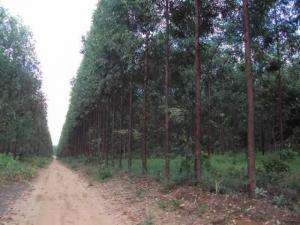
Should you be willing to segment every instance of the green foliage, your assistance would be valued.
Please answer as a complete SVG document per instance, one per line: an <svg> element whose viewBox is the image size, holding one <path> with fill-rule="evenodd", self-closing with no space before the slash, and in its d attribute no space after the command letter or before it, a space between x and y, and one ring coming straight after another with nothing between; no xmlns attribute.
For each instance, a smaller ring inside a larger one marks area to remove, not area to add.
<svg viewBox="0 0 300 225"><path fill-rule="evenodd" d="M266 190L262 188L256 187L255 192L255 197L258 198L266 198L268 193L267 192Z"/></svg>
<svg viewBox="0 0 300 225"><path fill-rule="evenodd" d="M39 64L35 55L34 43L31 32L17 19L9 15L4 8L0 6L0 98L0 153L12 153L15 157L18 155L50 155L52 152L52 146L47 124L47 115L46 111L47 107L45 98L41 90L41 73L39 69Z"/></svg>
<svg viewBox="0 0 300 225"><path fill-rule="evenodd" d="M49 158L42 157L38 157L19 159L13 159L13 157L9 155L4 154L0 154L0 185L2 181L3 182L7 182L18 181L27 180L35 176L38 169L41 168L45 167L50 162Z"/></svg>
<svg viewBox="0 0 300 225"><path fill-rule="evenodd" d="M297 153L291 149L287 148L289 149L284 149L279 151L279 156L281 160L286 161L292 160L295 159L296 155L297 157Z"/></svg>
<svg viewBox="0 0 300 225"><path fill-rule="evenodd" d="M94 14L90 32L83 38L83 59L73 82L70 105L59 145L59 152L64 155L74 154L74 149L79 148L75 141L77 133L86 125L95 130L95 135L89 135L88 139L79 140L86 145L97 141L98 145L92 145L93 151L98 151L105 146L104 139L99 137L100 131L95 123L89 124L89 116L108 106L108 113L101 111L109 122L108 134L114 133L116 139L126 136L128 121L127 111L130 83L132 79L133 109L134 116L133 143L136 152L141 146L144 116L142 111L144 95L143 75L147 40L149 47L149 82L148 86L149 102L149 144L150 154L163 146L162 135L164 130L161 125L166 109L169 113L171 122L172 150L179 149L189 154L193 147L194 83L193 65L194 11L192 1L178 1L170 8L171 28L170 32L171 54L171 92L169 107L165 106L165 99L162 83L165 72L164 59L165 32L161 25L164 24L164 7L157 1L100 1ZM299 97L299 55L297 51L298 36L296 19L297 9L295 0L287 4L283 1L272 1L256 1L251 4L250 11L251 45L253 53L253 71L255 95L255 112L258 118L255 122L255 141L258 147L264 151L274 149L278 143L278 99L279 83L278 72L280 72L282 85L283 131L286 142L290 142L293 147L298 145L300 109ZM210 148L217 152L236 151L246 148L247 117L245 83L244 78L243 43L241 37L241 14L240 5L233 1L225 1L214 4L209 1L203 1L201 13L203 24L201 43L202 65L203 76L201 81L203 93L201 100L203 106L200 114L207 118L210 105L210 119L203 119L203 150L207 149L209 136L211 141ZM113 118L115 128L111 128ZM208 135L208 125L212 127ZM81 147L76 153L84 151ZM280 45L279 57L277 50ZM274 18L280 13L281 17ZM116 121L123 121L121 125Z"/></svg>
<svg viewBox="0 0 300 225"><path fill-rule="evenodd" d="M280 195L278 196L274 196L273 200L273 204L277 205L277 206L281 207L287 204L286 197L285 199L284 195Z"/></svg>
<svg viewBox="0 0 300 225"><path fill-rule="evenodd" d="M263 161L263 167L266 174L267 178L270 182L275 182L282 178L288 174L290 170L289 165L284 162L276 155L274 156L269 158Z"/></svg>
<svg viewBox="0 0 300 225"><path fill-rule="evenodd" d="M112 177L112 171L111 171L108 169L98 169L96 175L97 178L101 180L105 180L111 177Z"/></svg>

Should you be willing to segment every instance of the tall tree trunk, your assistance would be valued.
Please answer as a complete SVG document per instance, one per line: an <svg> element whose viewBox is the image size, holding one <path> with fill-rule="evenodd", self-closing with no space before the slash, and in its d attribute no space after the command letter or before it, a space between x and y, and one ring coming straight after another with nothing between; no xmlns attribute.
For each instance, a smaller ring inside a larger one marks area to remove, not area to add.
<svg viewBox="0 0 300 225"><path fill-rule="evenodd" d="M194 65L195 87L195 139L195 150L194 154L195 154L194 168L195 178L197 182L201 182L200 160L201 148L200 140L201 134L200 135L201 129L200 110L201 87L200 83L201 79L201 75L200 68L201 64L200 59L200 0L194 0L195 14L196 18L195 19L195 60Z"/></svg>
<svg viewBox="0 0 300 225"><path fill-rule="evenodd" d="M277 9L275 9L275 15L276 33L276 38L277 46L276 44L277 58L277 64L279 67L277 75L277 113L279 128L279 134L280 144L279 148L282 149L283 147L283 120L282 101L282 84L281 67L281 63L280 44L280 40L278 26L278 20Z"/></svg>
<svg viewBox="0 0 300 225"><path fill-rule="evenodd" d="M211 75L209 71L208 80L208 91L207 95L208 107L208 116L207 114L208 120L208 132L207 130L208 139L207 150L209 155L211 155L212 151L211 144L211 138L212 134L211 127L211 110L212 112L211 107Z"/></svg>
<svg viewBox="0 0 300 225"><path fill-rule="evenodd" d="M121 89L120 105L120 114L119 129L120 133L119 131L119 167L122 168L123 149L123 137L122 133L123 125L123 114L124 116L123 109L123 92Z"/></svg>
<svg viewBox="0 0 300 225"><path fill-rule="evenodd" d="M164 171L165 179L169 181L170 175L169 173L170 169L170 124L169 103L169 99L170 95L169 91L170 75L170 43L169 38L170 40L169 30L170 26L169 15L169 0L166 0L165 5L165 9L166 29L165 52L166 61L165 70L165 122L165 160Z"/></svg>
<svg viewBox="0 0 300 225"><path fill-rule="evenodd" d="M248 0L243 0L243 26L245 53L245 72L247 83L247 93L248 115L248 131L247 138L248 142L247 153L247 162L248 166L247 170L248 174L248 191L250 197L254 197L255 191L255 164L254 141L254 111L253 88L253 82L251 70L251 51L250 46L249 23L249 19Z"/></svg>
<svg viewBox="0 0 300 225"><path fill-rule="evenodd" d="M282 149L283 147L283 118L282 101L282 80L281 73L280 69L279 69L277 77L278 87L278 98L277 100L278 114L279 132L280 144L279 148Z"/></svg>
<svg viewBox="0 0 300 225"><path fill-rule="evenodd" d="M112 125L111 138L112 152L111 150L112 154L112 164L114 168L115 164L116 156L115 143L115 139L116 141L115 134L115 116L116 118L115 113L116 115L115 111L116 109L114 100L115 100L114 96L113 94L112 103Z"/></svg>
<svg viewBox="0 0 300 225"><path fill-rule="evenodd" d="M132 149L133 145L132 141L133 133L133 123L132 119L133 113L133 81L132 74L130 75L129 92L129 119L128 136L128 169L131 170L132 164Z"/></svg>
<svg viewBox="0 0 300 225"><path fill-rule="evenodd" d="M143 109L144 118L143 137L143 143L142 162L142 172L145 174L147 171L147 162L148 142L148 97L148 87L149 71L149 67L148 63L149 57L149 33L146 34L145 53L145 63L144 68L145 66L144 79L144 102Z"/></svg>
<svg viewBox="0 0 300 225"><path fill-rule="evenodd" d="M105 164L107 168L109 164L109 156L108 147L107 143L108 145L108 139L107 141L108 137L107 134L109 133L107 132L108 126L108 122L107 124L108 118L108 104L106 103L104 111L104 144L105 160Z"/></svg>

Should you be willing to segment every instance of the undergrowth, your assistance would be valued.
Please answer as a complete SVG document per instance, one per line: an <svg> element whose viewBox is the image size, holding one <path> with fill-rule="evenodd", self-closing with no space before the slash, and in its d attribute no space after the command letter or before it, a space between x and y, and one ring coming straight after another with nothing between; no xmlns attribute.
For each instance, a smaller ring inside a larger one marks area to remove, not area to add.
<svg viewBox="0 0 300 225"><path fill-rule="evenodd" d="M292 207L299 202L300 190L300 154L287 150L279 153L271 153L263 155L259 153L256 156L256 165L257 193L257 198L267 198L275 204L280 206L285 205ZM247 167L245 154L235 153L227 153L225 154L216 154L209 157L204 155L202 162L202 173L203 179L201 184L201 188L214 193L227 194L241 193L246 192L247 182ZM170 182L166 183L163 176L163 170L164 160L161 158L153 157L148 159L148 170L147 175L162 183L162 191L168 193L175 185L196 185L193 175L193 159L176 155L172 157L170 165ZM63 158L63 160L69 164L71 168L78 169L85 167L87 173L97 180L104 180L111 177L116 173L122 171L128 172L127 163L123 163L123 167L115 166L110 165L106 167L94 159L90 159L83 156L75 158ZM141 159L132 159L132 168L129 174L131 178L142 176Z"/></svg>
<svg viewBox="0 0 300 225"><path fill-rule="evenodd" d="M44 167L49 164L51 158L47 157L41 157L35 156L18 158L14 159L11 155L1 154L0 155L0 184L4 184L5 183L19 181L28 180L36 175L38 169Z"/></svg>

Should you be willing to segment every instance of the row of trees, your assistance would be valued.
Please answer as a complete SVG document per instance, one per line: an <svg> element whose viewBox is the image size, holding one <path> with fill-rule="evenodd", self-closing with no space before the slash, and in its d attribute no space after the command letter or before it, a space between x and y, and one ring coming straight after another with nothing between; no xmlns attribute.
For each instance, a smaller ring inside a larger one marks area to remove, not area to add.
<svg viewBox="0 0 300 225"><path fill-rule="evenodd" d="M201 181L201 154L222 153L228 151L238 152L248 148L248 172L250 193L253 193L255 185L254 172L254 138L256 142L256 148L264 152L278 150L289 144L299 148L299 114L300 110L299 93L299 35L298 28L299 22L297 1L272 0L264 1L249 1L227 0L214 1L202 0L101 0L95 12L91 29L87 36L83 38L83 59L77 74L72 83L71 102L59 144L59 155L64 156L74 156L82 154L97 158L106 164L119 162L122 166L122 159L127 157L130 170L133 156L141 155L143 172L147 173L147 158L152 154L165 157L164 173L167 180L169 176L170 159L173 154L189 155L194 158L194 173L197 181Z"/></svg>
<svg viewBox="0 0 300 225"><path fill-rule="evenodd" d="M7 11L2 7L0 7L0 153L10 153L15 156L29 154L50 155L52 150L52 145L47 123L46 101L41 89L41 75L38 62L35 55L32 36L26 27L21 24L19 20L9 15Z"/></svg>

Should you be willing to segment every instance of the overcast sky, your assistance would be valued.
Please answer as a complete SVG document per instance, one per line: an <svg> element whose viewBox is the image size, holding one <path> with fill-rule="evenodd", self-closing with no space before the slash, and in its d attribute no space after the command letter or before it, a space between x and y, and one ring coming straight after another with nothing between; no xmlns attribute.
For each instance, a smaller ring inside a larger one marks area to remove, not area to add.
<svg viewBox="0 0 300 225"><path fill-rule="evenodd" d="M80 63L82 57L80 53L81 45L81 38L90 29L92 14L97 5L98 0L0 0L0 4L9 10L10 14L20 17L25 25L29 26L33 34L36 41L36 49L39 61L41 62L41 68L43 75L43 90L46 96L48 105L48 121L53 143L57 144L59 139L61 130L64 122L66 113L69 105L70 85L70 81L75 75Z"/></svg>

